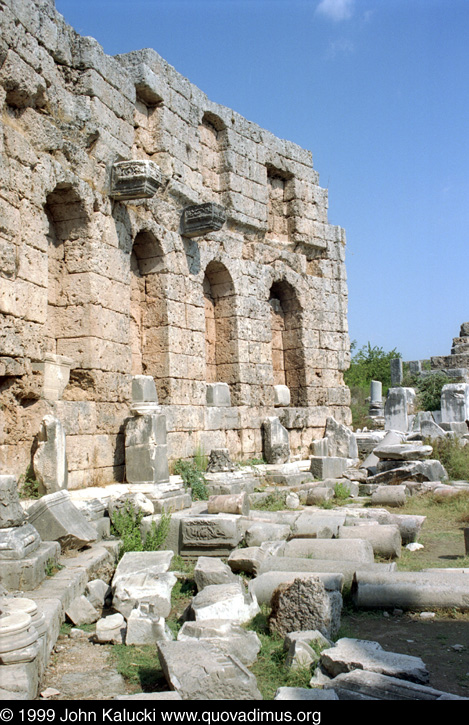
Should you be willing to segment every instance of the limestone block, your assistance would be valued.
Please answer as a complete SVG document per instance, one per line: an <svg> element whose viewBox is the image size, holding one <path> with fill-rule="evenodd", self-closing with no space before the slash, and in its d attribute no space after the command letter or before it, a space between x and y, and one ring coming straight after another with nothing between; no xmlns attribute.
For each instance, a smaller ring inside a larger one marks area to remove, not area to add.
<svg viewBox="0 0 469 725"><path fill-rule="evenodd" d="M131 508L134 514L141 513L145 516L152 516L154 513L154 505L150 499L142 493L138 492L133 493L125 493L115 499L111 499L108 506L108 510L110 518L113 519L116 513L125 511L127 508Z"/></svg>
<svg viewBox="0 0 469 725"><path fill-rule="evenodd" d="M385 651L378 642L347 638L342 638L336 642L335 646L321 652L321 664L330 675L334 677L342 673L357 669L360 669L423 684L429 681L429 674L421 658Z"/></svg>
<svg viewBox="0 0 469 725"><path fill-rule="evenodd" d="M287 407L290 405L291 397L289 388L285 385L274 385L274 407Z"/></svg>
<svg viewBox="0 0 469 725"><path fill-rule="evenodd" d="M295 640L291 644L287 652L287 655L285 661L285 666L294 670L310 667L315 663L319 661L319 656L305 641Z"/></svg>
<svg viewBox="0 0 469 725"><path fill-rule="evenodd" d="M344 425L338 422L332 417L328 417L326 421L325 436L328 440L328 455L334 457L341 457L354 459L358 457L358 449L356 439L353 433Z"/></svg>
<svg viewBox="0 0 469 725"><path fill-rule="evenodd" d="M441 404L442 422L465 422L469 417L469 384L461 383L443 385L441 397Z"/></svg>
<svg viewBox="0 0 469 725"><path fill-rule="evenodd" d="M45 578L47 565L52 561L57 564L60 554L60 544L53 542L40 542L40 538L35 528L31 539L29 533L25 537L27 542L35 541L31 552L24 555L24 541L19 547L7 539L6 543L3 537L6 531L6 537L11 532L17 532L18 528L0 530L0 542L2 549L0 572L0 584L9 591L29 591L37 588ZM15 553L15 557L6 558L6 554Z"/></svg>
<svg viewBox="0 0 469 725"><path fill-rule="evenodd" d="M193 618L197 621L212 619L223 619L228 620L235 624L242 624L249 621L260 611L256 597L246 591L243 582L239 580L233 583L207 586L195 596L191 603L190 608Z"/></svg>
<svg viewBox="0 0 469 725"><path fill-rule="evenodd" d="M326 638L331 638L338 632L340 625L340 616L342 605L342 597L339 591L327 592L323 583L318 578L313 577L305 579L297 579L279 585L272 596L272 609L269 619L269 629L283 637L289 632L314 629L318 629Z"/></svg>
<svg viewBox="0 0 469 725"><path fill-rule="evenodd" d="M29 507L28 512L29 522L37 529L43 540L48 541L58 541L63 549L72 548L80 548L96 540L97 534L96 529L80 512L72 502L68 491L61 490L44 496Z"/></svg>
<svg viewBox="0 0 469 725"><path fill-rule="evenodd" d="M163 617L158 616L154 611L153 605L146 604L142 604L131 611L127 623L126 639L125 640L126 645L150 645L160 641L171 641L173 638L172 634Z"/></svg>
<svg viewBox="0 0 469 725"><path fill-rule="evenodd" d="M95 608L83 594L73 600L67 608L65 613L71 622L77 626L84 624L90 624L96 622L100 616L98 612Z"/></svg>
<svg viewBox="0 0 469 725"><path fill-rule="evenodd" d="M270 464L286 463L289 459L290 455L290 448L288 432L280 422L279 417L268 417L262 424L263 451L266 462Z"/></svg>
<svg viewBox="0 0 469 725"><path fill-rule="evenodd" d="M231 398L229 386L225 383L207 383L206 390L206 402L207 406L216 407L227 407L231 406Z"/></svg>
<svg viewBox="0 0 469 725"><path fill-rule="evenodd" d="M128 618L133 608L144 603L153 605L155 614L161 617L167 617L171 608L170 598L172 589L177 580L173 574L168 571L173 555L173 551L160 551L156 552L127 552L122 558L116 570L112 581L113 599L113 608Z"/></svg>
<svg viewBox="0 0 469 725"><path fill-rule="evenodd" d="M96 609L101 609L105 606L106 599L110 597L112 593L111 587L107 583L100 579L96 579L88 582L85 591L85 595L92 606Z"/></svg>
<svg viewBox="0 0 469 725"><path fill-rule="evenodd" d="M7 93L7 103L15 108L36 107L43 107L46 102L46 81L38 74L13 51L9 49L3 62L0 73L0 81Z"/></svg>
<svg viewBox="0 0 469 725"><path fill-rule="evenodd" d="M67 488L68 478L65 431L60 421L52 415L46 415L43 420L38 438L38 446L34 455L33 464L35 475L40 484L40 492L50 494Z"/></svg>
<svg viewBox="0 0 469 725"><path fill-rule="evenodd" d="M199 557L194 570L194 579L199 592L205 587L210 585L227 584L238 580L232 571L230 567L219 559L214 557Z"/></svg>
<svg viewBox="0 0 469 725"><path fill-rule="evenodd" d="M181 232L184 237L191 237L202 236L211 232L220 230L223 226L226 220L226 216L225 209L221 205L211 202L207 203L189 206L184 209L181 220Z"/></svg>
<svg viewBox="0 0 469 725"><path fill-rule="evenodd" d="M163 183L163 175L158 165L154 161L140 160L134 160L115 163L112 168L110 196L120 201L147 198L152 198Z"/></svg>
<svg viewBox="0 0 469 725"><path fill-rule="evenodd" d="M413 411L413 407L415 396L415 391L411 388L401 387L389 388L384 410L385 414L385 428L388 430L407 432L409 425L409 416Z"/></svg>
<svg viewBox="0 0 469 725"><path fill-rule="evenodd" d="M131 394L133 403L148 402L158 403L157 393L154 378L149 375L136 375L132 377L132 387Z"/></svg>
<svg viewBox="0 0 469 725"><path fill-rule="evenodd" d="M96 640L101 643L109 642L115 644L123 644L125 638L126 626L124 618L120 612L100 619L96 622Z"/></svg>
<svg viewBox="0 0 469 725"><path fill-rule="evenodd" d="M252 574L257 574L258 569L266 554L260 547L247 547L233 550L229 556L228 563L232 571L236 573L241 572Z"/></svg>
<svg viewBox="0 0 469 725"><path fill-rule="evenodd" d="M11 475L0 475L0 529L21 526L25 520L25 515L19 501L19 497L17 487L16 477Z"/></svg>
<svg viewBox="0 0 469 725"><path fill-rule="evenodd" d="M290 632L285 636L283 650L288 651L292 642L298 641L302 641L308 644L314 643L314 644L322 649L330 647L332 643L318 630L308 630L304 631Z"/></svg>
<svg viewBox="0 0 469 725"><path fill-rule="evenodd" d="M162 668L169 685L179 693L184 700L261 700L262 697L258 689L255 677L233 656L228 657L218 648L203 641L180 641L176 642L158 642L158 653Z"/></svg>
<svg viewBox="0 0 469 725"><path fill-rule="evenodd" d="M411 443L391 445L385 445L384 442L374 449L373 452L379 459L389 460L404 461L423 460L430 457L433 451L432 446L415 443Z"/></svg>
<svg viewBox="0 0 469 725"><path fill-rule="evenodd" d="M126 446L125 450L126 480L131 484L157 483L169 481L168 454L167 445L143 444L141 445Z"/></svg>
<svg viewBox="0 0 469 725"><path fill-rule="evenodd" d="M318 480L323 480L327 478L340 478L345 470L350 465L351 461L348 458L327 456L328 457L314 456L311 458L310 471L314 478Z"/></svg>
<svg viewBox="0 0 469 725"><path fill-rule="evenodd" d="M44 379L43 396L46 400L53 401L57 401L61 399L63 392L69 381L70 375L70 369L73 362L70 358L49 353L44 356Z"/></svg>
<svg viewBox="0 0 469 725"><path fill-rule="evenodd" d="M178 641L198 640L206 641L219 649L227 655L236 657L245 667L254 664L261 647L261 643L257 634L229 620L215 619L194 622L185 622L178 634Z"/></svg>

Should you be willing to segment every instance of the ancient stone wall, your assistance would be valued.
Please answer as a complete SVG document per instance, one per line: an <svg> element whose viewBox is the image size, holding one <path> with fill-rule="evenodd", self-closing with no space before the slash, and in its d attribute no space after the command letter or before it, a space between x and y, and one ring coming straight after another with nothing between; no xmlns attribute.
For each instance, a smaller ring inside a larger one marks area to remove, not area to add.
<svg viewBox="0 0 469 725"><path fill-rule="evenodd" d="M199 444L207 453L214 447L228 447L234 459L261 454L261 425L266 416L277 414L289 431L292 453L307 455L312 438L322 436L327 415L350 423L349 394L341 376L349 361L344 231L327 222L327 191L321 188L308 151L275 136L227 108L214 103L150 49L110 58L93 38L79 36L56 11L52 0L0 0L0 158L0 392L1 396L0 467L19 476L27 470L44 414L54 414L65 426L70 488L124 477L123 427L128 416L132 374L152 374L168 422L169 458L191 457ZM207 382L228 383L232 406L206 407ZM291 407L274 409L274 384L287 384L291 393ZM151 162L118 167L114 164L130 160ZM128 195L129 176L136 193Z"/></svg>

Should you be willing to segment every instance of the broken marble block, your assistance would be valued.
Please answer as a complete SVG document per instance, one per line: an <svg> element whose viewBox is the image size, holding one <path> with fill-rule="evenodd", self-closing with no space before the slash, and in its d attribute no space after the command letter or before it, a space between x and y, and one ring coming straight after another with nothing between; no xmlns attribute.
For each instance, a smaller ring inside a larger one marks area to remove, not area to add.
<svg viewBox="0 0 469 725"><path fill-rule="evenodd" d="M171 591L177 580L175 575L167 571L173 555L173 551L158 551L154 552L129 552L124 555L119 563L112 580L113 602L113 608L122 614L127 620L133 609L143 603L153 605L155 615L162 617L168 616L171 608Z"/></svg>
<svg viewBox="0 0 469 725"><path fill-rule="evenodd" d="M100 579L88 581L85 590L85 596L95 609L101 610L105 605L106 599L111 597L112 592L111 588L107 583Z"/></svg>
<svg viewBox="0 0 469 725"><path fill-rule="evenodd" d="M272 608L269 618L269 629L284 638L288 632L317 629L327 638L333 638L339 630L342 604L342 596L339 591L328 592L324 584L319 578L313 577L299 578L280 584L274 592L271 600Z"/></svg>
<svg viewBox="0 0 469 725"><path fill-rule="evenodd" d="M417 657L385 651L378 642L348 638L342 638L337 641L334 647L321 651L321 664L330 676L334 677L339 674L359 669L424 684L429 681L429 674L422 660Z"/></svg>
<svg viewBox="0 0 469 725"><path fill-rule="evenodd" d="M236 470L236 465L231 460L228 448L211 449L207 466L207 473L232 472Z"/></svg>
<svg viewBox="0 0 469 725"><path fill-rule="evenodd" d="M268 464L277 464L286 463L290 457L290 448L288 431L280 422L279 417L273 416L265 419L262 425L262 434L264 458Z"/></svg>
<svg viewBox="0 0 469 725"><path fill-rule="evenodd" d="M31 505L28 509L29 522L35 527L44 541L58 541L63 549L74 548L80 548L97 540L97 530L81 513L73 503L68 492L64 490L46 495Z"/></svg>
<svg viewBox="0 0 469 725"><path fill-rule="evenodd" d="M250 574L257 574L259 568L262 562L266 558L266 553L259 547L244 547L246 548L236 549L232 551L228 559L228 564L234 573L242 572Z"/></svg>
<svg viewBox="0 0 469 725"><path fill-rule="evenodd" d="M441 405L442 423L461 422L465 422L469 417L469 384L463 383L454 383L443 386L441 394Z"/></svg>
<svg viewBox="0 0 469 725"><path fill-rule="evenodd" d="M255 676L235 657L224 654L221 649L202 640L196 641L185 640L173 642L158 642L158 653L161 666L169 685L180 694L183 700L259 700L263 699L258 689Z"/></svg>
<svg viewBox="0 0 469 725"><path fill-rule="evenodd" d="M413 409L415 397L415 393L414 389L407 387L395 387L389 389L386 400L384 409L385 417L385 429L388 430L407 432L409 425L409 415L413 414Z"/></svg>
<svg viewBox="0 0 469 725"><path fill-rule="evenodd" d="M329 416L326 420L325 436L328 440L328 455L334 457L341 457L354 459L358 458L358 451L357 442L354 433L348 429L345 425L337 422L333 417Z"/></svg>
<svg viewBox="0 0 469 725"><path fill-rule="evenodd" d="M194 579L199 592L207 586L211 585L226 584L237 581L236 575L232 572L231 568L220 559L216 557L202 557L198 558L194 571Z"/></svg>
<svg viewBox="0 0 469 725"><path fill-rule="evenodd" d="M131 611L127 621L126 645L150 645L162 640L171 641L173 638L171 631L165 622L164 617L158 615L157 610L153 604L142 603Z"/></svg>
<svg viewBox="0 0 469 725"><path fill-rule="evenodd" d="M286 407L290 406L291 399L290 390L286 385L274 385L274 407Z"/></svg>
<svg viewBox="0 0 469 725"><path fill-rule="evenodd" d="M287 524L279 524L262 521L254 523L248 528L245 534L245 542L249 548L258 546L267 541L274 541L287 540L290 535L290 526Z"/></svg>
<svg viewBox="0 0 469 725"><path fill-rule="evenodd" d="M292 641L288 650L285 662L285 667L292 669L301 669L309 667L319 661L319 656L309 644L301 640Z"/></svg>
<svg viewBox="0 0 469 725"><path fill-rule="evenodd" d="M193 598L190 608L190 617L196 621L211 619L223 619L228 620L235 624L242 624L253 618L260 610L256 597L249 593L245 588L243 582L239 580L230 584L212 585L207 586Z"/></svg>
<svg viewBox="0 0 469 725"><path fill-rule="evenodd" d="M169 481L169 474L167 450L166 425L166 416L161 413L140 413L136 410L134 417L128 420L125 431L125 450L126 478L129 483L142 484L160 483Z"/></svg>
<svg viewBox="0 0 469 725"><path fill-rule="evenodd" d="M39 493L44 494L50 494L67 488L68 478L68 473L66 453L66 440L65 431L60 421L49 413L43 419L38 437L38 446L33 459L33 465L35 477L39 482Z"/></svg>
<svg viewBox="0 0 469 725"><path fill-rule="evenodd" d="M100 618L99 612L95 608L85 596L81 595L72 600L72 601L65 611L66 615L71 622L77 626L94 623Z"/></svg>
<svg viewBox="0 0 469 725"><path fill-rule="evenodd" d="M254 663L261 648L261 643L258 634L228 620L218 619L195 621L186 621L178 634L177 641L199 640L205 641L220 649L227 655L232 655L241 661L247 667Z"/></svg>
<svg viewBox="0 0 469 725"><path fill-rule="evenodd" d="M24 523L26 518L19 500L16 477L12 475L0 475L0 529L20 526Z"/></svg>
<svg viewBox="0 0 469 725"><path fill-rule="evenodd" d="M123 644L125 639L126 625L124 618L121 613L117 613L98 620L96 624L96 640L100 643L104 643Z"/></svg>

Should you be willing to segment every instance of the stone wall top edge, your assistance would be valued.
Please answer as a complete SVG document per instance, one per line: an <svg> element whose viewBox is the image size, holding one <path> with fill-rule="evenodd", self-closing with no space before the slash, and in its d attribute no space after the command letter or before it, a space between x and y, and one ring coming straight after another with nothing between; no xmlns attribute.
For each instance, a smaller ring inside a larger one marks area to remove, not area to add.
<svg viewBox="0 0 469 725"><path fill-rule="evenodd" d="M211 100L204 92L180 73L152 48L145 48L122 54L112 55L107 54L100 43L93 37L80 35L55 8L55 0L32 0L39 12L46 13L49 18L55 16L57 22L69 33L70 44L88 41L93 47L93 52L101 56L105 64L102 69L104 79L112 83L112 79L106 77L106 63L117 64L133 83L135 70L140 64L145 64L158 76L163 76L170 90L178 92L206 112L211 112L220 117L227 127L238 133L262 144L290 160L311 167L312 163L312 153L293 141L278 137L271 131L244 117L235 110ZM14 13L20 17L23 13L22 9L32 5L30 0L1 0ZM75 66L76 56L72 48L71 61ZM25 26L28 33L33 30L28 21Z"/></svg>

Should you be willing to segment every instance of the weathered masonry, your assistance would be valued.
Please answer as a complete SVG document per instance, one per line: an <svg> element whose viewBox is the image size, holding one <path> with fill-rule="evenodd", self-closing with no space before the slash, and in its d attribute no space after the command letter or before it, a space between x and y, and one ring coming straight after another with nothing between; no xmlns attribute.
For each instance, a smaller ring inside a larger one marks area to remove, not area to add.
<svg viewBox="0 0 469 725"><path fill-rule="evenodd" d="M110 58L93 38L79 36L56 11L53 0L0 0L0 101L2 109L0 141L0 466L8 474L22 475L30 463L44 416L53 415L65 426L69 488L124 478L123 430L129 415L132 375L152 375L167 423L169 459L192 456L196 448L227 447L234 459L261 455L261 425L267 416L277 415L289 432L292 454L307 455L312 439L322 437L327 416L350 423L349 396L342 374L349 361L344 231L327 222L327 191L321 188L308 151L276 137L227 108L214 103L150 49Z"/></svg>

